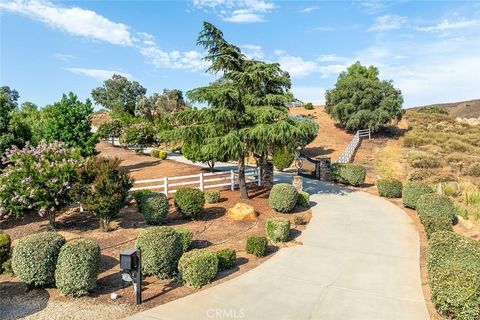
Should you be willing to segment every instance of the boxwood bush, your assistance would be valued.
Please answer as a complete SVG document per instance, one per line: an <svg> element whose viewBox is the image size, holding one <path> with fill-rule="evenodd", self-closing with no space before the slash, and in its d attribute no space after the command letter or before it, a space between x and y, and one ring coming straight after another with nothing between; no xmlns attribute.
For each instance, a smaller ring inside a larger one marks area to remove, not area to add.
<svg viewBox="0 0 480 320"><path fill-rule="evenodd" d="M269 199L269 204L271 208L279 212L283 212L284 213L292 211L295 206L297 202L298 197L298 193L297 189L293 186L289 184L284 183L280 183L273 186L270 192Z"/></svg>
<svg viewBox="0 0 480 320"><path fill-rule="evenodd" d="M193 237L193 232L188 229L184 227L178 227L174 229L178 234L180 237L182 244L183 252L186 252L191 244Z"/></svg>
<svg viewBox="0 0 480 320"><path fill-rule="evenodd" d="M95 289L97 281L97 277L100 271L100 248L97 242L84 238L79 238L68 242L61 248L56 267L55 274L56 285L60 292L66 295L76 297L86 295L90 292Z"/></svg>
<svg viewBox="0 0 480 320"><path fill-rule="evenodd" d="M173 228L164 226L148 227L140 233L136 242L136 247L140 249L142 253L141 257L142 267L142 273L145 275L153 275L160 279L170 278L176 273L178 262L183 252L183 247L180 235Z"/></svg>
<svg viewBox="0 0 480 320"><path fill-rule="evenodd" d="M296 205L303 208L309 208L310 206L310 194L304 191L300 191L299 193L298 191L298 196Z"/></svg>
<svg viewBox="0 0 480 320"><path fill-rule="evenodd" d="M0 231L0 266L6 261L9 259L11 246L11 240L9 235L5 233ZM1 267L0 270L1 272Z"/></svg>
<svg viewBox="0 0 480 320"><path fill-rule="evenodd" d="M161 193L149 193L142 196L139 208L144 217L145 221L149 224L158 225L163 224L168 214L169 206L168 199L165 194Z"/></svg>
<svg viewBox="0 0 480 320"><path fill-rule="evenodd" d="M1 267L3 273L6 274L10 275L14 275L14 273L12 267L12 262L11 258L10 258L3 263Z"/></svg>
<svg viewBox="0 0 480 320"><path fill-rule="evenodd" d="M401 181L396 179L390 178L387 178L383 179L379 179L376 181L376 185L380 196L390 198L401 198L402 196L403 185Z"/></svg>
<svg viewBox="0 0 480 320"><path fill-rule="evenodd" d="M418 200L422 195L434 192L433 189L426 184L422 182L416 181L411 181L407 183L403 186L402 194L403 205L408 208L416 209L416 205Z"/></svg>
<svg viewBox="0 0 480 320"><path fill-rule="evenodd" d="M256 236L252 236L247 239L246 250L247 253L252 254L258 257L262 257L266 255L268 243L268 241L266 237Z"/></svg>
<svg viewBox="0 0 480 320"><path fill-rule="evenodd" d="M364 166L347 163L334 163L331 167L331 176L334 181L345 184L355 186L359 186L365 182L366 170Z"/></svg>
<svg viewBox="0 0 480 320"><path fill-rule="evenodd" d="M433 233L429 240L429 244L427 254L427 266L431 288L432 300L439 312L447 319L470 320L480 319L480 242L476 240L451 232L444 231Z"/></svg>
<svg viewBox="0 0 480 320"><path fill-rule="evenodd" d="M430 237L435 231L451 231L453 223L456 218L456 207L451 199L447 196L441 195L434 193L429 193L421 196L417 202L416 208L420 219L425 229L427 236Z"/></svg>
<svg viewBox="0 0 480 320"><path fill-rule="evenodd" d="M142 201L141 201L144 196L149 194L153 193L153 191L146 189L141 189L143 190L138 190L133 192L133 198L134 198L136 202L138 207L140 208Z"/></svg>
<svg viewBox="0 0 480 320"><path fill-rule="evenodd" d="M267 220L265 226L266 233L269 239L273 242L284 242L288 241L289 236L290 232L290 226L291 224L289 219L283 218L272 218Z"/></svg>
<svg viewBox="0 0 480 320"><path fill-rule="evenodd" d="M150 152L150 155L153 157L159 158L159 156L160 150L156 149L152 149Z"/></svg>
<svg viewBox="0 0 480 320"><path fill-rule="evenodd" d="M29 287L54 285L55 281L55 270L58 256L61 248L65 242L65 238L58 233L47 231L29 235L18 240L16 244L13 248L12 257L12 267L14 272L19 278L23 282Z"/></svg>
<svg viewBox="0 0 480 320"><path fill-rule="evenodd" d="M231 269L235 267L236 263L236 251L232 249L226 248L227 249L223 249L216 251L216 253L218 260L218 267L219 271L221 271Z"/></svg>
<svg viewBox="0 0 480 320"><path fill-rule="evenodd" d="M163 150L160 150L158 154L158 156L161 160L165 160L167 157L167 152Z"/></svg>
<svg viewBox="0 0 480 320"><path fill-rule="evenodd" d="M186 285L195 288L199 288L206 284L210 283L216 276L218 269L218 259L216 254L206 249L197 249L184 253L180 259L178 267L180 274Z"/></svg>
<svg viewBox="0 0 480 320"><path fill-rule="evenodd" d="M205 191L204 194L205 199L207 203L216 203L220 202L221 196L220 191L216 190L212 190L208 191Z"/></svg>
<svg viewBox="0 0 480 320"><path fill-rule="evenodd" d="M285 148L279 148L273 151L273 163L276 169L280 171L287 169L285 168L289 168L293 161L295 156L293 152Z"/></svg>
<svg viewBox="0 0 480 320"><path fill-rule="evenodd" d="M174 202L181 215L184 217L193 219L199 216L203 209L205 203L205 199L202 191L194 188L179 188L175 193L174 198Z"/></svg>

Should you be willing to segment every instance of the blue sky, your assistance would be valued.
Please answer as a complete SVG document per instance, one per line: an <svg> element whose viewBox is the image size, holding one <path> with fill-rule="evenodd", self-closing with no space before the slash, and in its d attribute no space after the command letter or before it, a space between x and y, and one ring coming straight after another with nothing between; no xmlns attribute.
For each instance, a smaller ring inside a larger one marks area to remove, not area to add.
<svg viewBox="0 0 480 320"><path fill-rule="evenodd" d="M332 87L339 73L356 60L378 66L382 78L393 80L396 87L403 91L406 106L480 98L480 1L424 1L420 2L398 1L331 1L207 0L179 1L92 1L0 0L1 55L0 85L7 85L18 90L22 101L31 101L41 106L58 101L63 93L73 91L83 99L90 97L90 91L114 73L119 73L139 82L148 89L147 94L161 91L165 88L177 88L185 91L206 84L215 78L203 72L207 66L202 59L204 52L194 44L204 20L211 22L223 30L227 40L238 45L250 57L278 63L291 74L293 93L303 101L323 102L325 90Z"/></svg>

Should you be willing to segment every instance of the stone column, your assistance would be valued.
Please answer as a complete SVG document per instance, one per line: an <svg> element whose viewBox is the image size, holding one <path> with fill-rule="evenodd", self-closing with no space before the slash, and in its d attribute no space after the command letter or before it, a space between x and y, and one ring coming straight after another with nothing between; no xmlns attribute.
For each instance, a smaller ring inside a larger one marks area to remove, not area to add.
<svg viewBox="0 0 480 320"><path fill-rule="evenodd" d="M301 176L295 175L297 176L293 176L293 179L292 184L297 190L299 192L303 191L303 178Z"/></svg>

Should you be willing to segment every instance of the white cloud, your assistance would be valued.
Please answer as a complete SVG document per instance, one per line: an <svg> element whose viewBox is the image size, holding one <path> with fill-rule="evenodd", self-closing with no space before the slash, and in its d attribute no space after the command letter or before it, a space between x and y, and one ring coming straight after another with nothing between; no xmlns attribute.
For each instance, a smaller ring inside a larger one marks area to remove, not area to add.
<svg viewBox="0 0 480 320"><path fill-rule="evenodd" d="M447 19L442 20L441 22L435 25L426 27L417 27L416 29L420 31L429 32L441 32L450 30L455 29L459 29L468 27L476 25L480 25L480 20L470 19L471 20L465 19L464 18L456 21L450 21Z"/></svg>
<svg viewBox="0 0 480 320"><path fill-rule="evenodd" d="M242 52L248 57L246 58L260 60L264 58L264 53L261 46L257 45L250 44L246 44L241 46Z"/></svg>
<svg viewBox="0 0 480 320"><path fill-rule="evenodd" d="M316 62L312 61L305 60L301 57L288 55L282 55L278 57L278 62L281 66L281 68L289 72L290 76L293 78L299 78L307 76L318 71L318 66Z"/></svg>
<svg viewBox="0 0 480 320"><path fill-rule="evenodd" d="M235 23L252 23L265 21L265 15L273 10L276 6L272 3L264 0L193 0L193 5L198 8L207 11L212 11L218 15L222 20Z"/></svg>
<svg viewBox="0 0 480 320"><path fill-rule="evenodd" d="M342 62L349 61L350 59L346 57L342 57L334 54L322 54L324 55L320 55L316 60L320 62Z"/></svg>
<svg viewBox="0 0 480 320"><path fill-rule="evenodd" d="M0 3L0 8L25 15L31 18L42 22L50 26L78 36L82 36L86 38L98 40L110 43L116 45L128 46L132 44L132 38L127 26L121 23L115 23L98 14L93 11L75 7L68 8L59 6L47 1L37 0L17 0L13 1Z"/></svg>
<svg viewBox="0 0 480 320"><path fill-rule="evenodd" d="M307 7L301 10L300 12L303 13L310 13L314 11L319 9L319 7L315 6L313 7Z"/></svg>
<svg viewBox="0 0 480 320"><path fill-rule="evenodd" d="M114 70L95 69L75 68L66 68L64 69L75 74L90 77L100 81L103 81L110 78L115 74L121 75L127 78L131 79L134 77L130 74L122 71Z"/></svg>
<svg viewBox="0 0 480 320"><path fill-rule="evenodd" d="M384 15L376 18L375 21L374 25L367 30L370 31L385 31L398 29L402 27L407 22L407 18L402 16L396 15Z"/></svg>
<svg viewBox="0 0 480 320"><path fill-rule="evenodd" d="M314 104L324 104L325 89L319 86L318 87L314 86L294 86L290 89L296 98L306 103L307 102L311 102Z"/></svg>
<svg viewBox="0 0 480 320"><path fill-rule="evenodd" d="M321 31L328 32L326 31L331 31L335 30L331 27L320 26L318 27L313 28L314 31Z"/></svg>
<svg viewBox="0 0 480 320"><path fill-rule="evenodd" d="M55 53L53 56L58 59L66 62L76 58L76 56L68 54L59 53Z"/></svg>

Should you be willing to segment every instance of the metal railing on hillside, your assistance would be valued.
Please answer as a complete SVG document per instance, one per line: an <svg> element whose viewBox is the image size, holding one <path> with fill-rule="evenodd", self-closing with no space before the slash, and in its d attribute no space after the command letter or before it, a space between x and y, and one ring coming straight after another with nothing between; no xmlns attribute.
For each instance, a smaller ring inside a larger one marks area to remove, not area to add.
<svg viewBox="0 0 480 320"><path fill-rule="evenodd" d="M353 156L360 143L361 138L366 137L370 138L371 140L371 133L370 129L364 129L362 130L358 130L352 139L347 147L342 154L334 163L349 163L353 160Z"/></svg>

